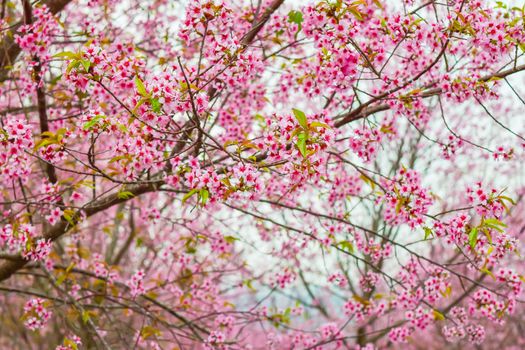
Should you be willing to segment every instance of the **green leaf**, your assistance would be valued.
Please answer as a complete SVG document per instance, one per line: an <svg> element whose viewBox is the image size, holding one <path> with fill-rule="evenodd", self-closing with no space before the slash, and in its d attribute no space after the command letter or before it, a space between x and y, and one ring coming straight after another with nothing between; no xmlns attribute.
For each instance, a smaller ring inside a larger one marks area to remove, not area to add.
<svg viewBox="0 0 525 350"><path fill-rule="evenodd" d="M66 338L65 338L63 342L64 346L70 347L70 348L74 350L78 350L78 346L77 345L73 340Z"/></svg>
<svg viewBox="0 0 525 350"><path fill-rule="evenodd" d="M75 264L73 261L67 268L64 273L60 275L55 284L58 286L60 286L65 280L75 265Z"/></svg>
<svg viewBox="0 0 525 350"><path fill-rule="evenodd" d="M146 98L141 98L137 103L133 109L133 111L131 112L135 113L141 105L145 103L148 99Z"/></svg>
<svg viewBox="0 0 525 350"><path fill-rule="evenodd" d="M137 76L135 78L135 84L137 88L138 93L142 96L147 97L148 95L148 94L144 85L144 84L141 79Z"/></svg>
<svg viewBox="0 0 525 350"><path fill-rule="evenodd" d="M74 267L76 265L75 262L72 262L66 269L66 273L69 273Z"/></svg>
<svg viewBox="0 0 525 350"><path fill-rule="evenodd" d="M288 17L288 22L297 24L298 28L296 33L295 34L296 39L298 34L302 29L303 16L302 12L294 10L293 10L289 12Z"/></svg>
<svg viewBox="0 0 525 350"><path fill-rule="evenodd" d="M250 279L248 280L243 281L243 285L247 286L251 291L256 291L256 290L253 286L252 281L254 281Z"/></svg>
<svg viewBox="0 0 525 350"><path fill-rule="evenodd" d="M359 10L357 7L349 7L348 10L357 20L362 21L363 19L363 15Z"/></svg>
<svg viewBox="0 0 525 350"><path fill-rule="evenodd" d="M289 22L291 23L295 23L300 26L302 26L301 25L303 21L303 16L302 12L294 10L293 10L288 13Z"/></svg>
<svg viewBox="0 0 525 350"><path fill-rule="evenodd" d="M57 279L55 283L57 285L55 286L60 286L65 280L67 278L67 274L63 273L65 274L60 275Z"/></svg>
<svg viewBox="0 0 525 350"><path fill-rule="evenodd" d="M432 234L432 230L428 227L423 227L425 234L424 239L427 240Z"/></svg>
<svg viewBox="0 0 525 350"><path fill-rule="evenodd" d="M205 205L207 203L209 196L209 191L206 189L204 188L200 190L199 195L202 205Z"/></svg>
<svg viewBox="0 0 525 350"><path fill-rule="evenodd" d="M496 278L494 274L489 269L485 268L481 268L480 271L488 275L494 280L496 280Z"/></svg>
<svg viewBox="0 0 525 350"><path fill-rule="evenodd" d="M376 185L373 179L368 176L364 173L361 173L360 177L364 182L370 186L372 190L375 190L375 187Z"/></svg>
<svg viewBox="0 0 525 350"><path fill-rule="evenodd" d="M470 231L469 236L469 241L470 247L474 250L478 240L478 229L479 228L475 227Z"/></svg>
<svg viewBox="0 0 525 350"><path fill-rule="evenodd" d="M434 319L437 320L445 320L445 316L440 312L439 311L434 309L433 311Z"/></svg>
<svg viewBox="0 0 525 350"><path fill-rule="evenodd" d="M90 319L90 315L88 311L83 311L82 314L82 322L83 320L84 324L88 324L87 323Z"/></svg>
<svg viewBox="0 0 525 350"><path fill-rule="evenodd" d="M488 218L490 219L486 219L483 221L485 225L492 226L494 226L499 227L499 226L503 227L507 227L508 226L504 223L494 218Z"/></svg>
<svg viewBox="0 0 525 350"><path fill-rule="evenodd" d="M127 133L128 132L128 128L123 124L118 123L117 126L120 131L124 133Z"/></svg>
<svg viewBox="0 0 525 350"><path fill-rule="evenodd" d="M104 118L104 116L102 115L96 115L83 125L83 130L89 130L99 122L100 120Z"/></svg>
<svg viewBox="0 0 525 350"><path fill-rule="evenodd" d="M302 155L302 156L306 158L307 154L306 149L306 144L307 136L305 132L302 132L298 134L297 139L297 143L296 143L299 150Z"/></svg>
<svg viewBox="0 0 525 350"><path fill-rule="evenodd" d="M295 117L300 125L305 129L307 129L308 125L307 120L305 113L295 108L291 110L293 111Z"/></svg>
<svg viewBox="0 0 525 350"><path fill-rule="evenodd" d="M499 8L505 9L508 7L501 1L496 1L496 5L498 5L494 8L498 9Z"/></svg>
<svg viewBox="0 0 525 350"><path fill-rule="evenodd" d="M47 138L44 138L37 143L35 144L34 149L35 151L43 147L53 144L57 144L59 142L56 140L57 139L45 137Z"/></svg>
<svg viewBox="0 0 525 350"><path fill-rule="evenodd" d="M232 244L237 240L239 240L236 237L232 236L225 236L224 238L226 242Z"/></svg>
<svg viewBox="0 0 525 350"><path fill-rule="evenodd" d="M53 54L53 58L60 58L77 59L79 56L80 55L72 52L66 51L64 52L58 53L54 55Z"/></svg>
<svg viewBox="0 0 525 350"><path fill-rule="evenodd" d="M121 191L123 192L118 192L117 197L120 199L129 199L135 196L132 192L128 191Z"/></svg>
<svg viewBox="0 0 525 350"><path fill-rule="evenodd" d="M373 2L378 8L383 9L384 9L384 8L380 1L378 0L373 0Z"/></svg>
<svg viewBox="0 0 525 350"><path fill-rule="evenodd" d="M450 295L452 291L452 290L451 286L447 286L444 292L439 292L441 293L443 297L448 298Z"/></svg>
<svg viewBox="0 0 525 350"><path fill-rule="evenodd" d="M330 126L324 123L315 121L310 123L310 127L312 128L319 127L317 128L331 129Z"/></svg>
<svg viewBox="0 0 525 350"><path fill-rule="evenodd" d="M110 164L123 159L129 159L129 156L127 155L119 155L117 156L116 156L110 159L109 162Z"/></svg>
<svg viewBox="0 0 525 350"><path fill-rule="evenodd" d="M352 243L348 241L344 241L340 242L336 245L339 247L343 250L352 254L354 253L354 247Z"/></svg>
<svg viewBox="0 0 525 350"><path fill-rule="evenodd" d="M496 230L496 231L500 232L504 232L503 228L507 227L506 226L504 223L494 218L488 218L490 219L485 219L482 221L482 225L485 227Z"/></svg>
<svg viewBox="0 0 525 350"><path fill-rule="evenodd" d="M30 251L32 248L32 240L28 239L25 244L25 247L26 251Z"/></svg>
<svg viewBox="0 0 525 350"><path fill-rule="evenodd" d="M200 190L194 189L193 189L187 193L182 199L182 202L183 204L191 197Z"/></svg>
<svg viewBox="0 0 525 350"><path fill-rule="evenodd" d="M74 226L76 225L75 218L75 211L71 209L66 209L65 211L64 209L63 216L65 220L72 226Z"/></svg>
<svg viewBox="0 0 525 350"><path fill-rule="evenodd" d="M161 335L161 331L156 328L155 328L151 326L147 325L143 327L140 332L142 338L145 339L146 339L153 336L157 336Z"/></svg>
<svg viewBox="0 0 525 350"><path fill-rule="evenodd" d="M78 60L74 60L70 62L66 69L66 73L68 74L70 73L72 69L76 68L82 63Z"/></svg>
<svg viewBox="0 0 525 350"><path fill-rule="evenodd" d="M146 293L145 296L150 299L155 300L158 298L158 294L154 291L150 291Z"/></svg>
<svg viewBox="0 0 525 350"><path fill-rule="evenodd" d="M509 201L512 205L516 205L516 202L511 198L507 196L502 195L498 197L500 198L500 199Z"/></svg>
<svg viewBox="0 0 525 350"><path fill-rule="evenodd" d="M152 98L150 101L152 108L152 110L156 113L160 113L161 111L162 105L157 98Z"/></svg>
<svg viewBox="0 0 525 350"><path fill-rule="evenodd" d="M89 70L91 64L92 63L88 60L83 59L81 60L80 61L86 72L86 74Z"/></svg>

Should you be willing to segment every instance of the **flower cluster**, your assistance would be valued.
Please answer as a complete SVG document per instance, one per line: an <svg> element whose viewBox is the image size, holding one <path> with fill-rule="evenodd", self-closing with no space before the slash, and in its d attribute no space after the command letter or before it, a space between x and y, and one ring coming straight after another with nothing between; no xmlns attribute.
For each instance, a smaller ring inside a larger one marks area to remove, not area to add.
<svg viewBox="0 0 525 350"><path fill-rule="evenodd" d="M36 330L40 329L45 326L51 317L53 313L47 309L49 303L44 300L40 298L35 298L30 300L25 304L24 309L24 313L23 318L25 319L24 324L28 329L32 330Z"/></svg>
<svg viewBox="0 0 525 350"><path fill-rule="evenodd" d="M505 160L507 161L512 159L514 155L514 148L510 147L508 147L498 146L496 150L493 154L493 158L496 160Z"/></svg>
<svg viewBox="0 0 525 350"><path fill-rule="evenodd" d="M460 246L466 245L468 242L468 234L465 233L467 226L471 220L471 217L465 214L458 214L448 220L435 221L433 225L434 231L437 237L443 237L448 244L456 244Z"/></svg>
<svg viewBox="0 0 525 350"><path fill-rule="evenodd" d="M440 299L444 296L450 293L451 284L449 280L450 276L448 272L443 270L440 268L435 268L431 273L429 278L426 279L424 283L425 287L425 297L428 302L433 303Z"/></svg>
<svg viewBox="0 0 525 350"><path fill-rule="evenodd" d="M344 202L347 198L359 195L362 189L362 184L363 182L360 176L357 174L346 171L343 167L334 168L331 172L332 176L331 183L331 188L329 194L328 201L333 205L338 202Z"/></svg>
<svg viewBox="0 0 525 350"><path fill-rule="evenodd" d="M327 116L319 115L307 116L296 110L294 115L276 115L266 120L266 130L262 139L254 144L260 151L266 153L266 163L284 163L280 170L287 174L293 188L299 188L306 179L318 179L325 171L325 166L328 160L327 150L334 141L336 132L330 127L331 121Z"/></svg>
<svg viewBox="0 0 525 350"><path fill-rule="evenodd" d="M503 323L503 316L506 314L512 314L515 308L516 300L512 298L505 300L500 298L492 292L485 289L479 290L472 295L472 300L469 302L468 309L470 315L481 315L489 320L500 324Z"/></svg>
<svg viewBox="0 0 525 350"><path fill-rule="evenodd" d="M16 44L25 52L29 53L31 56L36 57L41 61L46 61L50 59L50 56L48 51L55 32L59 25L47 6L44 5L39 7L35 7L33 11L33 22L30 24L23 24L18 30L19 34L14 37Z"/></svg>
<svg viewBox="0 0 525 350"><path fill-rule="evenodd" d="M51 252L52 248L52 242L43 238L35 241L28 249L27 244L25 250L22 251L22 255L25 259L33 261L44 261L48 257Z"/></svg>
<svg viewBox="0 0 525 350"><path fill-rule="evenodd" d="M422 307L418 307L414 310L408 311L405 314L405 318L410 321L410 325L415 329L424 330L432 323L433 323L434 319L433 313L429 310Z"/></svg>
<svg viewBox="0 0 525 350"><path fill-rule="evenodd" d="M500 268L497 272L496 275L498 281L503 283L512 290L512 293L517 296L522 292L523 288L524 279L514 271L511 269Z"/></svg>
<svg viewBox="0 0 525 350"><path fill-rule="evenodd" d="M375 300L366 300L358 296L354 296L353 299L348 300L344 305L343 308L346 315L355 317L357 321L364 321L367 317L378 316L382 315L386 311L387 305L385 302L379 302Z"/></svg>
<svg viewBox="0 0 525 350"><path fill-rule="evenodd" d="M378 263L378 262L391 256L392 252L392 245L388 243L382 243L377 241L372 237L367 240L366 237L359 234L355 234L354 236L356 248L363 254L369 256L374 263Z"/></svg>
<svg viewBox="0 0 525 350"><path fill-rule="evenodd" d="M479 215L483 217L496 218L501 218L505 210L505 206L503 202L504 197L501 197L497 190L493 188L489 191L487 191L483 188L483 184L481 182L477 182L474 187L468 187L466 191L468 200L471 205L475 206L476 211Z"/></svg>
<svg viewBox="0 0 525 350"><path fill-rule="evenodd" d="M220 331L212 331L209 335L205 344L204 343L204 348L207 350L226 350L229 348L228 345L224 344L226 341L226 337L224 333Z"/></svg>
<svg viewBox="0 0 525 350"><path fill-rule="evenodd" d="M348 282L347 281L347 280L343 273L339 272L332 274L328 277L328 282L331 283L332 283L342 288L346 287Z"/></svg>
<svg viewBox="0 0 525 350"><path fill-rule="evenodd" d="M141 269L131 276L131 277L126 283L126 284L130 289L130 293L133 298L134 298L145 293L145 288L143 280L145 276L144 272Z"/></svg>
<svg viewBox="0 0 525 350"><path fill-rule="evenodd" d="M42 238L38 239L37 236L36 228L29 224L20 224L16 223L15 225L7 224L0 229L0 247L4 247L8 250L14 253L20 253L25 259L33 261L45 261L51 252L52 246L52 241Z"/></svg>
<svg viewBox="0 0 525 350"><path fill-rule="evenodd" d="M296 274L290 269L286 268L280 272L275 275L274 280L274 284L280 288L283 289L287 287L289 285L293 283L296 278Z"/></svg>
<svg viewBox="0 0 525 350"><path fill-rule="evenodd" d="M388 336L389 340L390 340L395 343L404 343L408 342L408 337L413 333L409 327L403 326L401 327L396 327L389 331Z"/></svg>
<svg viewBox="0 0 525 350"><path fill-rule="evenodd" d="M5 187L14 180L20 179L25 182L31 172L29 156L24 152L34 146L31 129L27 122L21 119L15 118L8 118L5 123L4 127L0 131L0 180Z"/></svg>
<svg viewBox="0 0 525 350"><path fill-rule="evenodd" d="M463 145L463 140L460 138L453 135L449 135L448 138L447 143L442 145L442 154L443 158L448 160L452 158Z"/></svg>
<svg viewBox="0 0 525 350"><path fill-rule="evenodd" d="M481 344L485 337L485 330L483 326L470 323L465 309L461 307L453 307L450 312L450 319L454 322L450 325L444 326L442 331L447 341L452 342L456 342L461 339L468 335L468 341L475 344Z"/></svg>
<svg viewBox="0 0 525 350"><path fill-rule="evenodd" d="M462 102L476 97L479 100L483 100L491 98L497 98L497 95L493 89L488 87L487 83L483 82L480 82L480 77L459 77L452 79L449 75L444 75L442 78L441 85L445 98L453 100L456 102Z"/></svg>
<svg viewBox="0 0 525 350"><path fill-rule="evenodd" d="M377 200L386 203L386 208L384 213L384 217L386 221L393 225L399 225L404 223L408 224L411 228L424 224L424 216L433 202L432 198L428 190L421 185L421 179L419 174L415 171L402 168L398 172L394 179L390 180L382 180L382 185L385 189L385 193Z"/></svg>
<svg viewBox="0 0 525 350"><path fill-rule="evenodd" d="M319 330L321 334L322 339L326 340L329 339L339 337L341 336L341 332L338 327L336 323L330 322L332 323L327 323L320 326Z"/></svg>
<svg viewBox="0 0 525 350"><path fill-rule="evenodd" d="M369 272L368 273L360 278L359 283L363 291L368 292L372 291L375 287L376 285L379 281L379 273Z"/></svg>
<svg viewBox="0 0 525 350"><path fill-rule="evenodd" d="M381 144L382 138L382 133L377 129L372 129L365 125L360 128L354 130L355 136L350 138L350 147L357 156L368 162L374 159L377 152Z"/></svg>
<svg viewBox="0 0 525 350"><path fill-rule="evenodd" d="M77 350L82 344L81 338L75 335L71 335L70 337L64 339L63 344L56 347L55 350Z"/></svg>

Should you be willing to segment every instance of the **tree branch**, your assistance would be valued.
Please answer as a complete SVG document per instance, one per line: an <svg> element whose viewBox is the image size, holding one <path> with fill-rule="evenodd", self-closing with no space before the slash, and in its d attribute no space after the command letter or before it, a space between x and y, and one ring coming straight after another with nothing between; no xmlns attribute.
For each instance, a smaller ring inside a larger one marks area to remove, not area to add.
<svg viewBox="0 0 525 350"><path fill-rule="evenodd" d="M126 196L126 198L119 197L117 193L113 193L90 203L86 207L75 212L71 219L72 223L62 218L60 222L53 226L49 231L45 232L42 238L54 241L68 232L75 226L71 223L78 224L83 217L87 218L107 209L117 204L125 202L143 194L156 191L164 183L161 179L157 181L145 184L133 185L125 188L125 192L131 192L134 196ZM0 265L0 282L7 279L17 271L26 265L29 261L24 259L21 255L16 255L10 260Z"/></svg>
<svg viewBox="0 0 525 350"><path fill-rule="evenodd" d="M371 100L353 110L339 116L340 120L335 123L335 127L339 128L340 127L356 120L362 119L379 112L389 110L390 106L387 104L382 104L373 106L369 106L373 103L381 101L377 98L377 101ZM481 82L486 82L494 78L504 78L515 73L525 70L525 64L506 70L487 75L478 80ZM443 91L441 88L433 88L422 92L420 95L415 95L424 98L440 95Z"/></svg>

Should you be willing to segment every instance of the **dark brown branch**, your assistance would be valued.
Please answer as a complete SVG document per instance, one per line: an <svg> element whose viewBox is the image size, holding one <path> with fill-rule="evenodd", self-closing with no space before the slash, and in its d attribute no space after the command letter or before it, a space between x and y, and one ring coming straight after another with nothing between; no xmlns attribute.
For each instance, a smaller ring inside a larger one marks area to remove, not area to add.
<svg viewBox="0 0 525 350"><path fill-rule="evenodd" d="M42 134L49 131L49 126L48 122L46 101L43 81L41 81L41 69L42 67L40 59L34 55L33 60L37 62L33 70L33 78L37 86L36 88L37 96L37 107L39 115L40 128ZM31 4L29 0L22 0L24 15L24 24L29 25L33 23L32 8ZM58 181L55 168L52 164L47 162L43 164L48 179L51 183L55 183Z"/></svg>
<svg viewBox="0 0 525 350"><path fill-rule="evenodd" d="M284 0L275 0L266 10L261 17L244 36L241 41L241 45L246 46L252 43L255 38L262 28L266 23L269 19L272 14L284 3Z"/></svg>

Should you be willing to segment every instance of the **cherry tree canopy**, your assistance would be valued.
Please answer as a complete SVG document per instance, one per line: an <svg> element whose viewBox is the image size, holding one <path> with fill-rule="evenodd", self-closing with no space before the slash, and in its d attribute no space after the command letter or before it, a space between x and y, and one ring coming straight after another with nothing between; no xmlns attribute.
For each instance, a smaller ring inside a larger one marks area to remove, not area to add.
<svg viewBox="0 0 525 350"><path fill-rule="evenodd" d="M0 349L370 349L524 349L524 268L521 243L525 238L525 87L525 8L489 0L317 0L313 1L257 0L2 0L0 6Z"/></svg>

